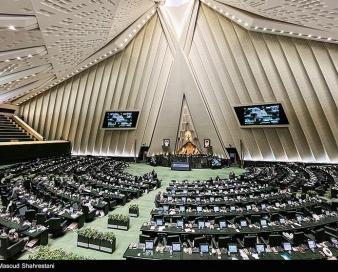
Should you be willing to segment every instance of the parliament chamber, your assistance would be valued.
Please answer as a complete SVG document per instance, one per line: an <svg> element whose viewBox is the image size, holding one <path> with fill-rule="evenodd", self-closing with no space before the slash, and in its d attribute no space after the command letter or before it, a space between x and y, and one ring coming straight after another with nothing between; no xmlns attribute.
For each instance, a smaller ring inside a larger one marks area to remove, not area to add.
<svg viewBox="0 0 338 272"><path fill-rule="evenodd" d="M55 0L1 0L0 13L0 269L90 269L105 259L108 268L129 270L129 265L141 265L135 269L179 270L236 269L244 262L250 271L260 264L259 271L290 270L287 261L298 260L299 271L314 260L329 264L338 257L338 8L334 0ZM283 265L268 269L268 260L282 261ZM155 259L166 263L160 268L154 264Z"/></svg>

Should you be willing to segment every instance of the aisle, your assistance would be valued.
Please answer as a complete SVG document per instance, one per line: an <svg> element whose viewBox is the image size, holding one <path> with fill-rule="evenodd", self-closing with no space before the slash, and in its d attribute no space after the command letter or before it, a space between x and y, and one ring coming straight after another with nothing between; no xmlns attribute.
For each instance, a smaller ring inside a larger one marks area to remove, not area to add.
<svg viewBox="0 0 338 272"><path fill-rule="evenodd" d="M161 188L144 195L140 198L127 203L125 206L117 208L108 214L128 214L128 209L130 204L135 204L139 205L140 211L140 216L137 218L130 218L130 227L129 231L115 230L109 230L107 227L108 216L97 218L92 222L85 224L85 228L89 226L102 231L113 231L117 238L117 247L114 253L110 254L88 249L80 248L76 246L77 235L76 232L68 232L62 237L55 239L49 239L49 245L52 249L61 248L68 252L73 252L86 257L94 259L123 259L123 254L131 242L137 242L142 224L150 219L150 213L154 206L154 202L155 196L158 191L163 191L168 185L171 180L175 179L179 181L185 179L190 180L194 180L198 179L202 180L218 176L227 178L230 171L234 171L237 175L242 173L244 170L237 168L229 168L217 170L203 169L194 170L187 172L181 172L171 171L170 168L160 167L155 167L155 168L145 164L131 164L127 171L128 172L134 175L141 175L151 171L154 169L158 173L158 177L162 180L162 184ZM27 259L29 254L27 251L20 259Z"/></svg>

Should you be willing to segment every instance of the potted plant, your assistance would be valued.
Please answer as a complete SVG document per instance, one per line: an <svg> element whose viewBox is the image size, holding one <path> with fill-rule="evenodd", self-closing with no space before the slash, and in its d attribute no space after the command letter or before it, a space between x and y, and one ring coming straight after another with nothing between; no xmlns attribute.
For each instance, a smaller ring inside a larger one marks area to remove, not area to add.
<svg viewBox="0 0 338 272"><path fill-rule="evenodd" d="M99 250L100 248L102 234L96 230L91 228L88 228L91 230L89 236L89 248Z"/></svg>
<svg viewBox="0 0 338 272"><path fill-rule="evenodd" d="M129 206L129 215L132 217L138 217L139 215L139 208L137 204L133 204Z"/></svg>
<svg viewBox="0 0 338 272"><path fill-rule="evenodd" d="M82 247L87 248L89 247L89 235L90 229L88 228L82 228L82 229L77 231L78 235L77 244L78 247Z"/></svg>
<svg viewBox="0 0 338 272"><path fill-rule="evenodd" d="M37 250L32 254L28 256L28 260L87 260L84 257L77 255L73 253L68 253L61 249L56 249L52 250L47 246L39 246Z"/></svg>
<svg viewBox="0 0 338 272"><path fill-rule="evenodd" d="M105 233L104 233L101 241L100 250L101 251L109 253L113 253L115 251L116 245L116 238L113 232L107 232Z"/></svg>
<svg viewBox="0 0 338 272"><path fill-rule="evenodd" d="M130 222L129 216L127 216L120 214L112 214L114 215L109 215L108 220L108 228L116 229L127 230L129 229L129 220Z"/></svg>

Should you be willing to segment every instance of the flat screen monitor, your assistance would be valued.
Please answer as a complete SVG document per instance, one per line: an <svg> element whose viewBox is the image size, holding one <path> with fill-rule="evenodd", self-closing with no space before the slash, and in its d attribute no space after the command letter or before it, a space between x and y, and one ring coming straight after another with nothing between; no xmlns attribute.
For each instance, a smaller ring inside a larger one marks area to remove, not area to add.
<svg viewBox="0 0 338 272"><path fill-rule="evenodd" d="M245 220L241 220L240 222L240 226L243 227L247 227L247 221Z"/></svg>
<svg viewBox="0 0 338 272"><path fill-rule="evenodd" d="M214 206L213 210L214 208L214 212L219 212L220 209L219 206Z"/></svg>
<svg viewBox="0 0 338 272"><path fill-rule="evenodd" d="M228 252L231 253L238 253L237 245L235 244L229 244L228 247Z"/></svg>
<svg viewBox="0 0 338 272"><path fill-rule="evenodd" d="M163 205L163 209L164 211L168 211L169 209L169 205Z"/></svg>
<svg viewBox="0 0 338 272"><path fill-rule="evenodd" d="M197 207L197 212L202 212L202 207L200 206Z"/></svg>
<svg viewBox="0 0 338 272"><path fill-rule="evenodd" d="M288 242L284 242L283 245L284 250L287 251L291 251L292 249L291 244Z"/></svg>
<svg viewBox="0 0 338 272"><path fill-rule="evenodd" d="M314 240L308 240L308 245L311 250L314 250L316 248L316 244Z"/></svg>
<svg viewBox="0 0 338 272"><path fill-rule="evenodd" d="M215 200L215 198L214 197L210 197L210 202L214 202Z"/></svg>
<svg viewBox="0 0 338 272"><path fill-rule="evenodd" d="M261 219L260 221L261 227L267 227L267 220L265 219Z"/></svg>
<svg viewBox="0 0 338 272"><path fill-rule="evenodd" d="M195 198L196 202L200 202L201 201L200 197L197 197Z"/></svg>
<svg viewBox="0 0 338 272"><path fill-rule="evenodd" d="M162 226L163 224L163 219L159 218L157 218L156 221L156 226Z"/></svg>
<svg viewBox="0 0 338 272"><path fill-rule="evenodd" d="M185 206L180 206L179 209L180 212L185 212Z"/></svg>
<svg viewBox="0 0 338 272"><path fill-rule="evenodd" d="M209 246L210 245L206 244L202 243L204 244L200 244L200 253L204 254L209 253Z"/></svg>
<svg viewBox="0 0 338 272"><path fill-rule="evenodd" d="M236 207L232 206L230 207L230 211L236 211Z"/></svg>
<svg viewBox="0 0 338 272"><path fill-rule="evenodd" d="M251 205L247 205L246 207L247 211L250 211L252 209Z"/></svg>
<svg viewBox="0 0 338 272"><path fill-rule="evenodd" d="M184 225L183 220L177 220L176 223L177 228L183 228L183 223Z"/></svg>
<svg viewBox="0 0 338 272"><path fill-rule="evenodd" d="M168 196L168 201L172 201L172 197L170 196Z"/></svg>
<svg viewBox="0 0 338 272"><path fill-rule="evenodd" d="M199 229L203 229L205 226L205 222L203 221L198 221L198 227Z"/></svg>
<svg viewBox="0 0 338 272"><path fill-rule="evenodd" d="M146 240L145 243L145 249L148 250L153 250L154 244L153 240Z"/></svg>
<svg viewBox="0 0 338 272"><path fill-rule="evenodd" d="M136 129L139 115L139 111L107 111L104 116L102 127L103 129L118 130L125 130Z"/></svg>
<svg viewBox="0 0 338 272"><path fill-rule="evenodd" d="M175 252L181 252L181 243L173 242L172 245L172 251Z"/></svg>
<svg viewBox="0 0 338 272"><path fill-rule="evenodd" d="M273 103L269 104L260 104L244 106L240 106L234 107L234 109L241 127L260 126L287 126L289 123L283 107L281 103Z"/></svg>
<svg viewBox="0 0 338 272"><path fill-rule="evenodd" d="M258 254L264 253L265 252L265 248L264 244L257 244L256 246L256 250Z"/></svg>
<svg viewBox="0 0 338 272"><path fill-rule="evenodd" d="M228 226L227 225L225 220L221 220L223 221L219 221L219 223L220 229L224 229Z"/></svg>
<svg viewBox="0 0 338 272"><path fill-rule="evenodd" d="M279 218L280 224L285 224L285 219L284 218L280 218L280 220Z"/></svg>
<svg viewBox="0 0 338 272"><path fill-rule="evenodd" d="M186 197L182 197L181 200L184 204L186 201Z"/></svg>

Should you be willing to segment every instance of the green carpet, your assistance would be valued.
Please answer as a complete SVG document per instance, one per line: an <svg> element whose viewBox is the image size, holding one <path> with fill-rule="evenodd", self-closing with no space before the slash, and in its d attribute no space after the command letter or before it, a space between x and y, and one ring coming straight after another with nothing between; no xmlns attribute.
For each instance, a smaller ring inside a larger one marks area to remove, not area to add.
<svg viewBox="0 0 338 272"><path fill-rule="evenodd" d="M155 169L158 174L158 178L163 181L160 189L149 193L136 200L131 201L122 207L118 207L109 214L128 214L128 209L130 204L138 204L140 209L140 216L137 218L130 218L130 227L129 231L115 230L109 230L107 227L108 216L97 218L92 222L85 224L85 227L89 226L102 231L113 231L117 238L116 251L112 254L104 253L90 249L80 248L76 246L77 236L76 232L70 231L60 238L53 239L49 239L49 245L52 249L61 248L66 251L71 252L93 259L107 259L111 260L116 259L123 259L123 255L128 246L132 242L137 242L142 224L150 220L150 213L154 206L154 200L157 192L165 190L171 180L175 180L180 181L185 179L190 181L199 179L202 180L217 176L224 177L228 177L230 171L234 171L238 175L243 173L243 169L235 168L227 168L218 170L202 169L198 169L190 171L171 171L170 168L160 167L155 167L155 168L145 164L131 164L129 168L126 171L134 175L142 175ZM21 259L27 259L30 253L28 251L19 258Z"/></svg>

